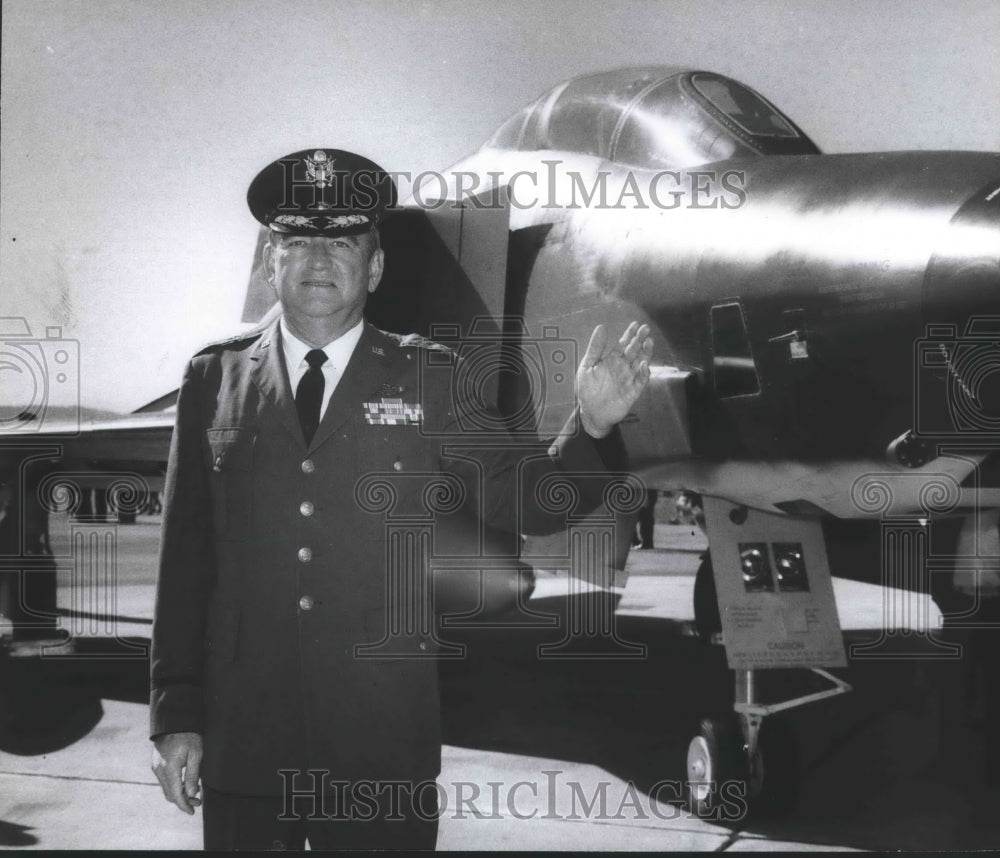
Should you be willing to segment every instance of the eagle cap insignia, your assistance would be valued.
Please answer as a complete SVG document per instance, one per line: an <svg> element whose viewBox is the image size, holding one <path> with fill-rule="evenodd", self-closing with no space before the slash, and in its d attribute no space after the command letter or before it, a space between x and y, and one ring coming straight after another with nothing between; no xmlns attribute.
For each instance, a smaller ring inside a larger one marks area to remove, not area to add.
<svg viewBox="0 0 1000 858"><path fill-rule="evenodd" d="M307 155L305 161L308 180L314 183L318 189L322 189L331 184L334 172L333 168L335 161L322 150L317 150L310 159Z"/></svg>

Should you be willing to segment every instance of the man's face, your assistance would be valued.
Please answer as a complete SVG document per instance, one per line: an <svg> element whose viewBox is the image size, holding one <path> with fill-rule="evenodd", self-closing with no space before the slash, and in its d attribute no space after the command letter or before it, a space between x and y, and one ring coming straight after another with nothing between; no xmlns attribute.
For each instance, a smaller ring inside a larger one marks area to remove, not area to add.
<svg viewBox="0 0 1000 858"><path fill-rule="evenodd" d="M263 259L265 274L274 287L285 314L293 323L297 320L313 325L328 323L336 329L347 321L354 323L361 318L367 295L375 290L382 273L383 254L371 235L341 236L337 237L272 234L271 239L265 246Z"/></svg>

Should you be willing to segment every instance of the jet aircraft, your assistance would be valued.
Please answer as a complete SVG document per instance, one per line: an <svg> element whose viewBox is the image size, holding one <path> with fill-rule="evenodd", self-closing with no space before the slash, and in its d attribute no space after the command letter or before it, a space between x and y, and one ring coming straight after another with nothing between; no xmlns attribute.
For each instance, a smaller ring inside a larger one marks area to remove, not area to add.
<svg viewBox="0 0 1000 858"><path fill-rule="evenodd" d="M978 152L891 152L825 155L791 119L749 87L712 72L656 67L589 75L559 84L505 122L478 152L415 188L412 200L450 253L424 240L399 253L369 311L392 325L403 317L460 348L475 350L477 338L502 340L494 396L504 412L544 433L556 431L573 407L571 387L560 383L553 337L577 344L598 321L615 327L635 317L651 325L658 344L652 382L623 430L631 469L648 487L694 492L704 497L710 550L695 581L695 621L704 636L721 630L736 677L736 718L707 720L689 750L693 804L711 805L713 784L741 774L760 809L779 805L795 791L782 740L762 729L767 715L849 689L823 667L843 666L846 657L816 627L840 634L828 587L830 574L886 585L889 593L883 639L871 648L874 656L914 629L933 655L953 654L907 591L932 595L951 622L975 626L979 602L998 566L996 445L1000 421L1000 321L994 300L1000 285L1000 154ZM775 704L763 704L755 690L756 669L807 666L828 679L832 688ZM620 527L612 566L624 567L630 528ZM904 614L922 613L909 629ZM487 373L469 371L470 386Z"/></svg>

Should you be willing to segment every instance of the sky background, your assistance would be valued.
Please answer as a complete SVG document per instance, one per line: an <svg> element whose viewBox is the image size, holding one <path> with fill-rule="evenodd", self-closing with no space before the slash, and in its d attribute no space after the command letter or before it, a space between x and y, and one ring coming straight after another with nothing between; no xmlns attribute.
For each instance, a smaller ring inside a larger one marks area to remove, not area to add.
<svg viewBox="0 0 1000 858"><path fill-rule="evenodd" d="M354 149L395 170L442 170L479 146L505 118L564 78L611 68L648 64L688 66L720 72L748 84L781 108L826 152L920 149L1000 150L1000 2L989 0L582 0L400 2L385 0L268 0L4 0L0 91L0 317L24 317L37 337L52 325L79 342L82 403L127 412L177 387L185 361L202 343L237 332L258 229L245 204L245 189L260 167L293 150L316 146ZM17 395L0 343L0 404Z"/></svg>

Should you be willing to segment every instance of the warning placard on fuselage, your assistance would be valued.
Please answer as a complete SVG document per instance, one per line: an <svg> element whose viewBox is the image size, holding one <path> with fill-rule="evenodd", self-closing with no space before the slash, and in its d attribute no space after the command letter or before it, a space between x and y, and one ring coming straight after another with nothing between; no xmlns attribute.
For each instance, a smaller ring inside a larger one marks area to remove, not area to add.
<svg viewBox="0 0 1000 858"><path fill-rule="evenodd" d="M728 664L732 669L837 667L846 665L846 656L820 521L769 514L706 496L704 507Z"/></svg>

